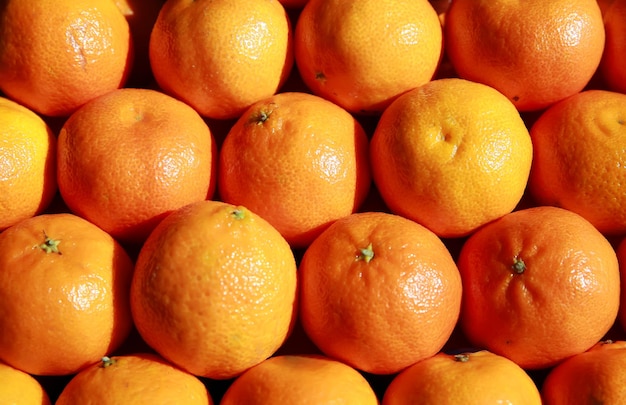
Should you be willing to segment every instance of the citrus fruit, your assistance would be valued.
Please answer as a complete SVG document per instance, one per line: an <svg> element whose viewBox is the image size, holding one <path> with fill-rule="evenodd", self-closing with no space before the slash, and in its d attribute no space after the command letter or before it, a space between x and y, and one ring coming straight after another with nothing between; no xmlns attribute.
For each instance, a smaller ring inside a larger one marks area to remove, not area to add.
<svg viewBox="0 0 626 405"><path fill-rule="evenodd" d="M33 2L25 2L17 0L6 0L0 10L0 89L10 98L41 114L49 116L68 116L80 106L90 100L124 85L132 65L133 53L128 23L113 1L71 0L44 0Z"/></svg>
<svg viewBox="0 0 626 405"><path fill-rule="evenodd" d="M411 403L444 405L501 403L514 404L541 405L541 397L536 385L529 375L513 361L485 350L475 352L454 354L440 353L420 361L404 370L392 380L384 394L382 405L398 405Z"/></svg>
<svg viewBox="0 0 626 405"><path fill-rule="evenodd" d="M495 88L509 98L520 111L539 110L580 91L586 86L599 66L605 43L605 32L600 9L596 0L533 0L521 2L502 0L454 0L445 14L444 39L447 54L458 75L462 78L486 84Z"/></svg>
<svg viewBox="0 0 626 405"><path fill-rule="evenodd" d="M626 392L624 388L626 364L626 341L601 341L587 351L569 358L550 370L542 385L542 394L545 405L612 404L626 403Z"/></svg>
<svg viewBox="0 0 626 405"><path fill-rule="evenodd" d="M593 225L579 215L561 208L541 206L516 211L486 225L471 235L462 247L458 261L463 284L463 298L460 321L463 332L474 346L486 349L509 358L525 369L536 369L552 367L567 358L590 348L606 334L615 322L620 300L619 272L616 254L611 244Z"/></svg>
<svg viewBox="0 0 626 405"><path fill-rule="evenodd" d="M158 91L145 89L119 89L91 101L72 114L61 129L58 139L58 180L61 196L72 212L89 220L123 242L142 243L157 223L171 211L190 203L210 198L214 191L214 156L216 147L210 129L196 111L188 105Z"/></svg>
<svg viewBox="0 0 626 405"><path fill-rule="evenodd" d="M55 135L43 119L31 110L7 98L0 97L0 155L0 231L22 220L43 212L50 204L57 190L56 171L56 152L57 140Z"/></svg>
<svg viewBox="0 0 626 405"><path fill-rule="evenodd" d="M195 375L217 379L230 379L271 356L282 344L288 335L295 317L296 283L296 265L294 255L284 238L267 222L247 208L209 200L188 205L173 212L158 225L141 248L136 264L131 290L131 308L137 329L147 344L172 363Z"/></svg>
<svg viewBox="0 0 626 405"><path fill-rule="evenodd" d="M400 96L385 110L377 124L370 145L373 179L384 201L393 212L411 219L424 225L441 237L458 237L468 235L481 226L512 211L524 195L532 160L532 145L528 130L518 112L508 99L491 87L457 78L433 80Z"/></svg>
<svg viewBox="0 0 626 405"><path fill-rule="evenodd" d="M0 323L0 359L10 365L30 374L45 375L63 375L72 374L117 349L129 334L132 322L128 295L134 264L124 249L109 235L95 225L72 214L60 213L39 215L17 223L0 234Z"/></svg>
<svg viewBox="0 0 626 405"><path fill-rule="evenodd" d="M419 224L403 217L383 212L354 213L336 221L314 240L304 253L299 269L300 307L300 320L308 336L323 353L362 371L375 374L393 374L422 359L436 354L450 337L458 318L461 300L461 281L456 265L443 242L433 233Z"/></svg>
<svg viewBox="0 0 626 405"><path fill-rule="evenodd" d="M605 46L600 64L600 69L603 78L611 90L618 91L622 93L626 93L626 66L623 62L622 56L626 51L626 2L619 0L597 0L602 12L606 36Z"/></svg>
<svg viewBox="0 0 626 405"><path fill-rule="evenodd" d="M356 211L367 195L371 181L368 154L368 138L363 128L355 118L342 108L320 97L304 93L281 93L254 104L237 121L228 133L220 149L218 176L218 188L220 199L228 203L245 206L271 223L293 247L305 247L324 229L335 220Z"/></svg>
<svg viewBox="0 0 626 405"><path fill-rule="evenodd" d="M292 36L290 20L284 8L278 0L168 0L162 7L151 34L149 49L149 55L154 76L160 87L166 92L190 104L203 116L220 119L235 118L255 102L271 96L277 92L286 79L293 65Z"/></svg>
<svg viewBox="0 0 626 405"><path fill-rule="evenodd" d="M3 404L30 405L51 405L50 398L40 383L31 375L1 362L0 363L0 400Z"/></svg>
<svg viewBox="0 0 626 405"><path fill-rule="evenodd" d="M309 0L304 7L297 21L294 38L294 53L297 66L303 80L313 93L334 102L353 113L366 114L380 114L399 94L430 81L438 66L442 52L442 29L436 12L428 0Z"/></svg>
<svg viewBox="0 0 626 405"><path fill-rule="evenodd" d="M274 404L326 404L337 403L365 405L377 405L378 401L375 393L365 378L356 370L341 362L323 356L311 355L285 355L272 357L249 369L240 376L236 378L226 391L219 405L226 405L247 404L251 405Z"/></svg>
<svg viewBox="0 0 626 405"><path fill-rule="evenodd" d="M626 94L601 90L588 90L575 95L554 105L540 115L530 129L534 150L534 157L529 182L529 190L538 204L558 206L580 214L605 234L623 234L626 230L626 212L622 209L626 203L626 194L623 186L626 182L626 173L622 170L626 163L626 138Z"/></svg>
<svg viewBox="0 0 626 405"><path fill-rule="evenodd" d="M103 357L102 360L78 372L64 387L57 400L55 405L96 404L104 405L149 403L155 405L164 404L209 405L213 403L211 397L202 381L195 376L177 368L155 354L138 353L133 354L108 357Z"/></svg>

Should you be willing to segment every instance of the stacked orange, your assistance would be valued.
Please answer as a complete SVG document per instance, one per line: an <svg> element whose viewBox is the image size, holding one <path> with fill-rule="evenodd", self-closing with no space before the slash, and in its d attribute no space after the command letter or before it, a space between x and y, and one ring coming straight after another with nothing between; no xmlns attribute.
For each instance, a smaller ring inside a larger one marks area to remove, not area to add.
<svg viewBox="0 0 626 405"><path fill-rule="evenodd" d="M590 370L622 366L625 325L626 221L623 216L626 119L623 52L626 41L625 7L622 0L527 1L483 0L253 0L124 0L6 1L0 9L0 91L0 329L1 395L10 395L8 380L41 403L107 396L109 400L153 393L161 399L178 396L179 384L155 384L157 378L180 381L202 403L301 401L317 398L392 403L414 394L440 404L463 395L482 401L498 393L512 401L522 393L538 404L539 386L545 401L620 398L615 378L589 379ZM504 376L522 390L496 384L494 376ZM462 377L467 384L448 384Z"/></svg>

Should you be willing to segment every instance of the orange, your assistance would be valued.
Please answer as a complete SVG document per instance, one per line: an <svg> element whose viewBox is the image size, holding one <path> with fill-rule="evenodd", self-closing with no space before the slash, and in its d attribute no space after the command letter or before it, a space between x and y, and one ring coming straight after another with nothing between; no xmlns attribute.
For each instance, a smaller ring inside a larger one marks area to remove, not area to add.
<svg viewBox="0 0 626 405"><path fill-rule="evenodd" d="M203 116L220 119L236 118L253 103L275 94L287 78L293 65L292 36L290 20L284 8L278 0L167 0L162 8L152 31L149 47L149 56L156 81L164 91L181 99L195 108Z"/></svg>
<svg viewBox="0 0 626 405"><path fill-rule="evenodd" d="M55 135L50 128L39 116L29 109L1 96L0 98L0 231L22 220L43 212L50 204L57 190L56 173L56 152L57 140Z"/></svg>
<svg viewBox="0 0 626 405"><path fill-rule="evenodd" d="M626 341L603 341L598 343L586 352L573 356L550 370L542 386L542 394L545 405L621 404L626 402L626 392L623 387L626 380Z"/></svg>
<svg viewBox="0 0 626 405"><path fill-rule="evenodd" d="M0 401L4 404L29 405L50 405L51 403L49 396L40 383L32 376L22 371L0 362Z"/></svg>
<svg viewBox="0 0 626 405"><path fill-rule="evenodd" d="M139 253L131 289L131 307L137 329L147 344L168 360L193 374L214 379L227 379L232 378L269 357L283 344L291 329L295 317L296 283L296 267L294 255L284 238L266 221L248 209L216 201L201 201L176 210L162 221L148 238Z"/></svg>
<svg viewBox="0 0 626 405"><path fill-rule="evenodd" d="M600 63L600 70L605 81L612 90L626 93L626 66L623 62L622 56L626 51L626 3L622 0L598 0L602 12L606 36L606 41L602 59Z"/></svg>
<svg viewBox="0 0 626 405"><path fill-rule="evenodd" d="M411 403L445 405L468 404L512 404L541 405L541 397L535 383L525 371L511 360L484 350L478 352L452 354L440 353L418 362L404 370L392 380L383 397L382 405L398 405Z"/></svg>
<svg viewBox="0 0 626 405"><path fill-rule="evenodd" d="M246 404L250 405L291 404L332 404L336 403L366 405L377 405L378 401L375 393L365 378L356 370L341 362L323 356L311 355L284 355L270 358L249 369L236 379L226 391L219 405L229 405Z"/></svg>
<svg viewBox="0 0 626 405"><path fill-rule="evenodd" d="M80 106L92 99L124 85L131 67L133 53L128 23L113 1L71 0L44 0L33 2L25 2L17 0L6 0L0 10L0 89L9 97L39 113L50 116L68 116Z"/></svg>
<svg viewBox="0 0 626 405"><path fill-rule="evenodd" d="M527 128L513 104L500 93L489 86L456 78L436 80L405 93L393 102L382 115L375 129L370 145L373 179L383 199L392 211L424 225L440 236L455 237L468 235L479 227L512 211L524 195L532 159L532 144Z"/></svg>
<svg viewBox="0 0 626 405"><path fill-rule="evenodd" d="M72 374L117 349L129 334L132 322L128 295L134 264L124 249L109 235L95 225L72 214L60 213L40 215L22 221L0 233L0 348L0 359L10 365L30 374L45 375L63 375Z"/></svg>
<svg viewBox="0 0 626 405"><path fill-rule="evenodd" d="M486 84L500 91L515 104L520 111L539 110L580 91L586 86L599 66L605 43L605 33L601 12L596 0L532 0L524 1L492 0L453 0L445 16L444 37L447 54L458 75L462 78Z"/></svg>
<svg viewBox="0 0 626 405"><path fill-rule="evenodd" d="M438 66L442 52L442 29L436 12L428 0L309 0L303 9L296 24L294 39L294 51L296 63L303 80L313 93L332 101L353 113L379 115L399 94L430 81Z"/></svg>
<svg viewBox="0 0 626 405"><path fill-rule="evenodd" d="M306 249L299 267L300 317L304 329L313 342L324 354L365 372L376 374L393 374L420 360L436 354L450 337L458 318L461 300L461 280L455 263L442 241L428 229L406 218L382 212L355 213L336 221L328 228Z"/></svg>
<svg viewBox="0 0 626 405"><path fill-rule="evenodd" d="M460 323L464 333L473 345L507 357L525 369L536 369L552 367L567 358L587 350L601 339L612 327L616 319L620 298L620 277L616 253L606 238L581 216L561 208L540 206L516 211L484 226L469 237L461 249L458 264L463 282L463 298Z"/></svg>
<svg viewBox="0 0 626 405"><path fill-rule="evenodd" d="M601 90L587 90L558 103L544 112L531 127L530 132L534 148L534 158L529 183L529 189L534 198L541 204L558 206L580 214L588 220L603 233L620 235L626 233L626 213L623 208L626 204L626 174L623 169L626 164L626 94Z"/></svg>
<svg viewBox="0 0 626 405"><path fill-rule="evenodd" d="M128 22L133 43L134 55L132 70L124 87L147 87L152 85L153 79L149 57L149 44L151 32L162 6L166 0L114 0L116 4Z"/></svg>
<svg viewBox="0 0 626 405"><path fill-rule="evenodd" d="M203 383L195 376L177 368L164 360L159 355L139 353L109 357L103 357L101 361L82 370L67 383L60 394L55 405L96 404L105 405L150 403L154 405L163 404L208 405L213 403L211 397Z"/></svg>
<svg viewBox="0 0 626 405"><path fill-rule="evenodd" d="M207 125L194 109L182 102L155 90L139 89L119 89L89 102L73 114L65 123L58 136L58 177L59 189L64 201L73 212L89 220L123 242L142 243L157 223L170 212L186 204L210 198L214 191L215 142Z"/></svg>
<svg viewBox="0 0 626 405"><path fill-rule="evenodd" d="M368 140L365 131L355 118L342 108L324 99L310 94L293 92L278 94L255 104L242 115L228 133L220 150L218 174L218 187L220 198L227 203L245 206L271 223L293 247L305 247L333 221L356 211L365 199L371 182L368 153Z"/></svg>

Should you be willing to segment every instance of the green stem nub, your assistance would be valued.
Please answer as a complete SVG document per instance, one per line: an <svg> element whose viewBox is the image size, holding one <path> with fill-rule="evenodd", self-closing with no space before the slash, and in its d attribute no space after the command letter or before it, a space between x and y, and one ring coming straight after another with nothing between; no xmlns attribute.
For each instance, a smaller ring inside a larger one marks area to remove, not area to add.
<svg viewBox="0 0 626 405"><path fill-rule="evenodd" d="M116 360L107 356L103 356L101 360L101 367L104 368L110 367L116 363Z"/></svg>
<svg viewBox="0 0 626 405"><path fill-rule="evenodd" d="M236 208L232 213L233 217L238 220L240 220L244 218L245 216L245 210L242 208Z"/></svg>
<svg viewBox="0 0 626 405"><path fill-rule="evenodd" d="M514 260L513 264L511 267L513 270L515 274L522 274L526 270L526 266L524 262L521 258L517 257Z"/></svg>
<svg viewBox="0 0 626 405"><path fill-rule="evenodd" d="M365 248L360 249L360 253L357 257L357 260L362 260L368 263L372 260L374 256L374 252L372 247L372 243L368 243L370 244Z"/></svg>
<svg viewBox="0 0 626 405"><path fill-rule="evenodd" d="M58 246L60 242L60 240L51 239L51 238L47 236L45 232L44 233L44 241L43 243L39 245L39 248L43 250L46 254L55 253L61 255L61 253L58 248Z"/></svg>
<svg viewBox="0 0 626 405"><path fill-rule="evenodd" d="M458 362L468 362L470 359L470 357L468 353L461 353L459 354L455 354L454 356L454 360Z"/></svg>

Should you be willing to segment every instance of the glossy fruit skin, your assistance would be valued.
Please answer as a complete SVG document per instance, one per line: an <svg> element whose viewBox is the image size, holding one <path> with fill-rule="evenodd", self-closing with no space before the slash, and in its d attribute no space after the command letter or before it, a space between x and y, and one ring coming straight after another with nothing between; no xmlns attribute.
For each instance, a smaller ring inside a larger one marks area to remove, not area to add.
<svg viewBox="0 0 626 405"><path fill-rule="evenodd" d="M420 223L442 237L460 237L468 235L483 225L512 211L522 198L528 179L532 158L532 144L527 128L513 104L500 93L489 86L456 78L436 80L405 93L393 102L381 116L370 143L370 156L374 181L383 199L391 211Z"/></svg>
<svg viewBox="0 0 626 405"><path fill-rule="evenodd" d="M233 124L220 149L218 176L218 190L220 199L231 204L246 206L272 224L294 248L304 248L335 220L357 211L367 196L371 182L367 135L361 124L344 109L320 97L305 93L289 92L276 95L254 104Z"/></svg>
<svg viewBox="0 0 626 405"><path fill-rule="evenodd" d="M190 2L185 0L168 0L163 6L151 33L149 55L154 76L160 87L166 92L184 101L196 109L203 116L218 119L230 119L238 117L252 104L275 94L286 80L293 66L293 50L291 24L284 8L277 0L218 0L202 0Z"/></svg>
<svg viewBox="0 0 626 405"><path fill-rule="evenodd" d="M459 77L489 85L497 89L513 102L519 111L535 111L543 109L582 90L591 79L600 63L605 43L605 34L601 13L596 0L560 0L548 2L540 0L526 1L522 3L502 0L454 0L445 15L444 40L447 54Z"/></svg>
<svg viewBox="0 0 626 405"><path fill-rule="evenodd" d="M128 23L113 1L93 2L89 0L45 0L27 4L20 1L11 0L4 2L0 17L3 22L0 26L0 89L9 97L42 115L66 117L89 100L125 85L134 57Z"/></svg>
<svg viewBox="0 0 626 405"><path fill-rule="evenodd" d="M530 404L541 405L541 397L535 383L525 371L511 360L484 350L475 352L454 354L440 353L416 363L404 370L392 380L383 397L382 405L400 405L410 403L450 405L462 403L467 405L493 403Z"/></svg>
<svg viewBox="0 0 626 405"><path fill-rule="evenodd" d="M57 190L56 165L56 154L57 140L54 133L44 120L31 110L9 99L2 97L0 101L0 151L0 232L20 221L41 213L49 206Z"/></svg>
<svg viewBox="0 0 626 405"><path fill-rule="evenodd" d="M542 386L542 396L545 405L572 405L596 403L617 404L626 402L626 394L624 390L624 385L626 365L626 341L603 341L598 343L586 352L573 356L558 365L550 371Z"/></svg>
<svg viewBox="0 0 626 405"><path fill-rule="evenodd" d="M106 357L84 369L71 378L58 397L55 405L91 404L110 405L125 403L140 403L161 404L182 403L190 405L212 405L213 401L207 389L200 379L178 368L167 362L159 356L152 353L137 353L125 355Z"/></svg>
<svg viewBox="0 0 626 405"><path fill-rule="evenodd" d="M131 290L131 307L136 328L147 344L169 361L194 375L216 379L230 379L271 356L283 343L291 330L296 312L296 265L293 253L284 238L267 222L246 208L217 201L207 200L188 205L177 210L164 219L151 234L142 247L137 260Z"/></svg>
<svg viewBox="0 0 626 405"><path fill-rule="evenodd" d="M379 114L399 95L432 79L439 64L442 52L442 30L437 14L431 5L425 0L309 0L302 11L295 28L294 47L296 64L302 78L313 93L329 100L355 114Z"/></svg>
<svg viewBox="0 0 626 405"><path fill-rule="evenodd" d="M0 398L5 403L9 404L32 405L51 405L50 397L39 382L31 375L15 368L0 362Z"/></svg>
<svg viewBox="0 0 626 405"><path fill-rule="evenodd" d="M456 266L448 250L436 235L421 225L402 217L382 212L355 213L336 221L319 236L306 250L299 267L300 319L307 334L320 350L328 356L338 359L360 370L375 374L393 374L414 363L438 352L449 337L457 321L461 302L461 280Z"/></svg>
<svg viewBox="0 0 626 405"><path fill-rule="evenodd" d="M525 369L538 369L551 367L571 356L586 351L603 337L615 323L620 301L619 272L616 254L611 244L593 225L579 215L561 208L543 206L518 210L487 225L470 236L463 246L457 262L462 279L464 292L460 320L462 330L472 344L509 358Z"/></svg>
<svg viewBox="0 0 626 405"><path fill-rule="evenodd" d="M247 404L254 405L314 403L344 403L368 405L377 405L378 401L375 393L369 383L358 371L339 361L318 355L284 355L272 357L246 371L231 384L219 404L226 405Z"/></svg>
<svg viewBox="0 0 626 405"><path fill-rule="evenodd" d="M623 209L626 199L623 189L626 179L626 174L622 169L625 164L626 141L624 137L626 133L626 94L603 90L586 90L552 106L548 109L535 121L530 130L535 156L529 180L529 191L539 204L559 206L582 215L604 234L611 235L619 235L626 232L626 214Z"/></svg>
<svg viewBox="0 0 626 405"><path fill-rule="evenodd" d="M130 284L133 271L133 262L123 247L108 234L93 224L73 214L61 213L40 215L24 220L0 233L0 305L0 359L12 366L30 374L43 375L69 375L109 354L120 346L129 334L132 324L129 301Z"/></svg>
<svg viewBox="0 0 626 405"><path fill-rule="evenodd" d="M196 111L188 105L156 90L126 88L113 91L89 102L69 117L61 129L58 138L58 176L59 189L64 201L73 212L89 220L123 242L140 245L159 222L172 211L185 205L211 198L215 191L216 145L209 127Z"/></svg>

